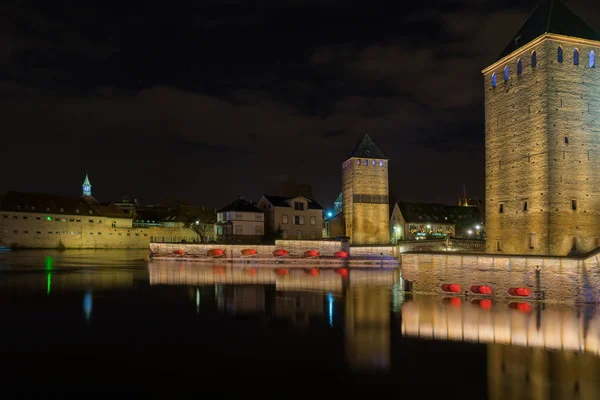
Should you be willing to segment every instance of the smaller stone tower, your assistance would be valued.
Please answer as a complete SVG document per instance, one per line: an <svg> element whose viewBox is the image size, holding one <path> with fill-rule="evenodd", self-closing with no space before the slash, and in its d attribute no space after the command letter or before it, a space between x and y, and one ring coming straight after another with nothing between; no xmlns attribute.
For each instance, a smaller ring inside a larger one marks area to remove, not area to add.
<svg viewBox="0 0 600 400"><path fill-rule="evenodd" d="M83 183L82 186L83 196L92 196L91 189L92 186L89 179L87 172L86 173L85 178Z"/></svg>
<svg viewBox="0 0 600 400"><path fill-rule="evenodd" d="M351 244L389 244L390 240L389 233L389 197L388 174L388 160L376 146L368 135L365 135L355 148L348 159L342 164L342 204L345 223L346 236L349 236Z"/></svg>

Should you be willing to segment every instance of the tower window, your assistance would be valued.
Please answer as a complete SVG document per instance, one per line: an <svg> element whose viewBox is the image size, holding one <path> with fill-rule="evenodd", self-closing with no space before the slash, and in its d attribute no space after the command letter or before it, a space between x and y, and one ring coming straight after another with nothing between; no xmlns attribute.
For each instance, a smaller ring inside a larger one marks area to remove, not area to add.
<svg viewBox="0 0 600 400"><path fill-rule="evenodd" d="M528 246L530 250L533 250L535 247L535 234L531 233L529 234L528 235Z"/></svg>
<svg viewBox="0 0 600 400"><path fill-rule="evenodd" d="M500 252L501 250L502 252L502 241L500 240L496 240L496 251Z"/></svg>
<svg viewBox="0 0 600 400"><path fill-rule="evenodd" d="M505 204L501 203L499 205L499 213L504 213L504 205Z"/></svg>
<svg viewBox="0 0 600 400"><path fill-rule="evenodd" d="M506 67L505 65L504 72L504 80L505 82L509 80L509 69L508 64Z"/></svg>
<svg viewBox="0 0 600 400"><path fill-rule="evenodd" d="M531 65L532 67L536 67L537 65L537 58L536 51L533 51L531 55Z"/></svg>
<svg viewBox="0 0 600 400"><path fill-rule="evenodd" d="M559 46L557 50L557 61L560 63L564 62L563 61L563 50L561 46Z"/></svg>
<svg viewBox="0 0 600 400"><path fill-rule="evenodd" d="M571 209L574 211L578 210L577 209L577 200L573 199L571 201Z"/></svg>
<svg viewBox="0 0 600 400"><path fill-rule="evenodd" d="M375 166L376 165L376 161L374 160L372 160L372 165Z"/></svg>
<svg viewBox="0 0 600 400"><path fill-rule="evenodd" d="M384 162L382 161L380 161L379 165L382 167L384 164Z"/></svg>
<svg viewBox="0 0 600 400"><path fill-rule="evenodd" d="M565 136L564 140L565 144L568 144L569 142L569 140L567 136Z"/></svg>
<svg viewBox="0 0 600 400"><path fill-rule="evenodd" d="M361 165L361 160L357 160L357 165Z"/></svg>
<svg viewBox="0 0 600 400"><path fill-rule="evenodd" d="M369 161L368 160L364 160L364 165L367 166L369 165Z"/></svg>
<svg viewBox="0 0 600 400"><path fill-rule="evenodd" d="M595 54L593 50L591 50L589 54L589 66L590 68L594 68L595 66Z"/></svg>
<svg viewBox="0 0 600 400"><path fill-rule="evenodd" d="M522 73L522 59L519 59L517 63L517 75L521 75Z"/></svg>
<svg viewBox="0 0 600 400"><path fill-rule="evenodd" d="M524 212L528 211L528 202L526 199L523 204L523 210Z"/></svg>
<svg viewBox="0 0 600 400"><path fill-rule="evenodd" d="M578 49L574 49L573 54L573 64L575 65L579 65L579 53Z"/></svg>
<svg viewBox="0 0 600 400"><path fill-rule="evenodd" d="M496 73L493 73L492 76L492 87L496 87L497 86L497 82Z"/></svg>

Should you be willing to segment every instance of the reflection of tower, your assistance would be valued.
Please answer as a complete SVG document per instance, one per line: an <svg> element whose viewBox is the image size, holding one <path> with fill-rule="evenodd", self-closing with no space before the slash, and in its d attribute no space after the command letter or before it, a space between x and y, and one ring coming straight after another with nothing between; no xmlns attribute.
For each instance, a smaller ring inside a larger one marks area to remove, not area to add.
<svg viewBox="0 0 600 400"><path fill-rule="evenodd" d="M538 348L532 348L491 344L488 347L488 395L490 400L499 400L510 399L514 400L555 398L560 399L600 399L600 383L597 378L600 373L600 359L588 353L579 353L567 351L550 351Z"/></svg>
<svg viewBox="0 0 600 400"><path fill-rule="evenodd" d="M357 369L389 369L390 359L390 296L389 287L378 287L360 286L347 289L345 302L346 306L345 318L346 322L345 336L346 346L346 358L351 367Z"/></svg>
<svg viewBox="0 0 600 400"><path fill-rule="evenodd" d="M342 203L345 225L345 232L353 244L389 244L389 201L388 178L388 160L375 145L368 135L365 136L352 153L349 159L342 164Z"/></svg>
<svg viewBox="0 0 600 400"><path fill-rule="evenodd" d="M89 179L87 172L86 173L85 178L83 183L82 186L83 192L83 196L91 196L91 188L92 186Z"/></svg>

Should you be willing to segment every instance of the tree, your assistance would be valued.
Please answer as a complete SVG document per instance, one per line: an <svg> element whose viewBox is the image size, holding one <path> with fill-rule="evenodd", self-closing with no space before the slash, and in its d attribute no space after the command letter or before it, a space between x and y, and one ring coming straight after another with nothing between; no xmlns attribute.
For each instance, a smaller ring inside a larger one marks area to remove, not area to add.
<svg viewBox="0 0 600 400"><path fill-rule="evenodd" d="M185 227L190 230L197 234L200 242L206 242L210 234L214 232L214 219L207 215L202 216L200 215L192 215L188 213L186 217Z"/></svg>
<svg viewBox="0 0 600 400"><path fill-rule="evenodd" d="M276 240L278 240L282 239L283 235L283 229L282 231L280 224L277 229L275 231L271 232L266 232L263 236L263 242L266 243L271 243L269 244L275 243Z"/></svg>

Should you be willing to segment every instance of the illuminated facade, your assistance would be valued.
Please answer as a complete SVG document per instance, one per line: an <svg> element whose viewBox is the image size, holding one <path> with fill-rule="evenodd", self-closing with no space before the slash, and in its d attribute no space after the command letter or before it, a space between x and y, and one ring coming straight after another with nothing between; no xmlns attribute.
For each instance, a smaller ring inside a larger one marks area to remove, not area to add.
<svg viewBox="0 0 600 400"><path fill-rule="evenodd" d="M346 236L350 237L350 242L355 245L368 244L386 244L390 243L389 222L389 201L388 160L376 146L368 135L365 135L346 161L342 165L342 204Z"/></svg>
<svg viewBox="0 0 600 400"><path fill-rule="evenodd" d="M483 70L485 95L486 203L487 251L510 254L563 255L589 252L598 247L600 234L600 160L598 152L600 123L600 72L595 64L595 56L600 50L600 35L558 0L543 1L521 28L496 62Z"/></svg>

